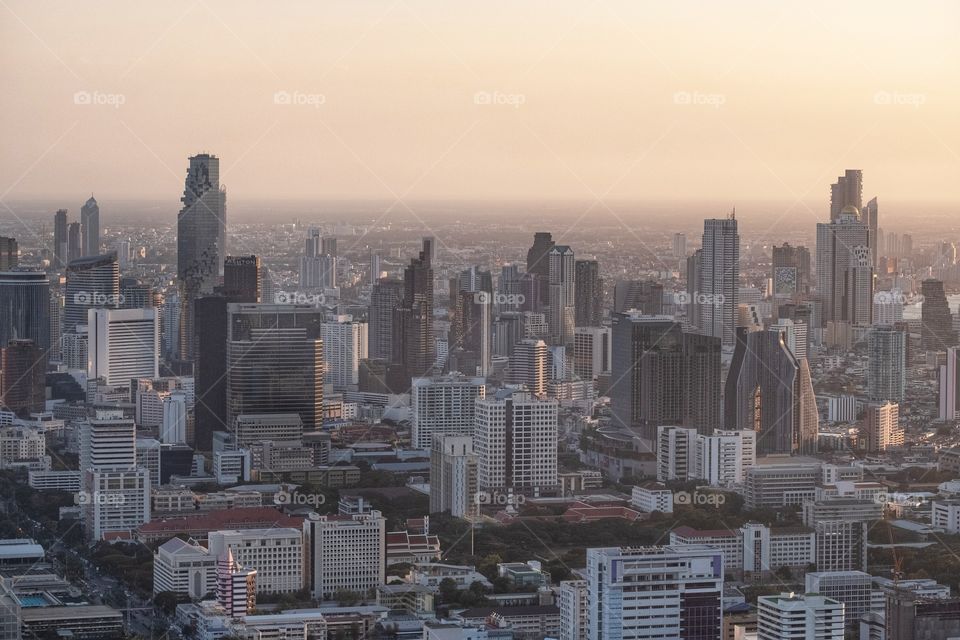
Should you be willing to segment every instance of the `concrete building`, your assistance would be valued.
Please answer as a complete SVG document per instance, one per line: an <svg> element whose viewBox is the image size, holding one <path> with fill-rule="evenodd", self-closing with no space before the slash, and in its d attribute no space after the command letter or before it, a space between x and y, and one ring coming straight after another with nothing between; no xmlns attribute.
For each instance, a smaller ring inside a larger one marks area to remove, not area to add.
<svg viewBox="0 0 960 640"><path fill-rule="evenodd" d="M874 589L871 575L861 571L843 571L823 572L819 571L805 574L805 589L807 593L816 594L841 602L844 606L845 628L854 633L859 627L859 619L865 614L871 612L883 614L885 607L882 592Z"/></svg>
<svg viewBox="0 0 960 640"><path fill-rule="evenodd" d="M327 384L332 384L334 389L339 391L353 389L359 384L359 362L368 357L368 324L354 321L351 316L340 315L335 317L333 322L325 322L321 327L321 335L324 345L323 352L326 365L325 380Z"/></svg>
<svg viewBox="0 0 960 640"><path fill-rule="evenodd" d="M589 595L588 582L584 580L568 580L560 582L558 592L558 606L560 610L560 640L581 640L589 638Z"/></svg>
<svg viewBox="0 0 960 640"><path fill-rule="evenodd" d="M883 404L867 406L864 430L865 449L869 452L883 452L890 448L902 447L904 442L904 432L899 419L899 404L891 402Z"/></svg>
<svg viewBox="0 0 960 640"><path fill-rule="evenodd" d="M153 593L170 592L186 595L195 600L201 599L216 590L216 579L217 557L211 554L202 546L175 537L159 546L154 556L153 573Z"/></svg>
<svg viewBox="0 0 960 640"><path fill-rule="evenodd" d="M818 464L786 464L758 465L748 469L745 475L745 506L749 509L761 509L765 508L776 509L789 505L800 505L806 500L812 500L815 494L815 488L820 477L820 468Z"/></svg>
<svg viewBox="0 0 960 640"><path fill-rule="evenodd" d="M307 574L307 586L315 598L330 599L337 591L348 590L365 594L385 583L385 520L377 510L369 513L349 516L311 514L304 522L304 539L307 546L306 570Z"/></svg>
<svg viewBox="0 0 960 640"><path fill-rule="evenodd" d="M252 569L257 571L256 588L257 594L274 593L292 593L300 591L304 586L304 564L305 552L303 531L293 528L270 528L266 529L225 530L209 532L208 540L209 553L214 557L220 557L226 550L230 551L237 562L246 569Z"/></svg>
<svg viewBox="0 0 960 640"><path fill-rule="evenodd" d="M474 512L477 487L477 463L473 448L473 436L435 434L431 451L430 494L430 513L449 512L455 517L463 517Z"/></svg>
<svg viewBox="0 0 960 640"><path fill-rule="evenodd" d="M932 502L932 508L931 523L933 527L942 529L951 534L960 534L960 500L936 500Z"/></svg>
<svg viewBox="0 0 960 640"><path fill-rule="evenodd" d="M485 379L453 374L447 376L414 378L411 390L411 443L414 448L423 449L430 449L435 435L473 435L475 423L475 400L485 397Z"/></svg>
<svg viewBox="0 0 960 640"><path fill-rule="evenodd" d="M791 593L783 593L779 595L762 596L758 597L758 640L844 640L844 605L839 601L826 597L811 594L803 595Z"/></svg>

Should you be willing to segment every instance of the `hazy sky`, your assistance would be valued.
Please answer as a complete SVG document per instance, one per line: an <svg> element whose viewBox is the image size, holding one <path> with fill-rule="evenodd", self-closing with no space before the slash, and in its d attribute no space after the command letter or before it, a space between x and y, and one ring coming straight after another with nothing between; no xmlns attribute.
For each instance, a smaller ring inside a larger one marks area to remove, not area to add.
<svg viewBox="0 0 960 640"><path fill-rule="evenodd" d="M91 190L103 198L179 198L188 156L203 150L220 156L229 199L275 198L664 199L795 200L826 204L829 183L847 167L865 170L865 194L890 200L960 202L960 2L744 2L530 1L325 0L256 2L210 0L149 2L0 0L0 127L0 192L3 200L65 197L80 203Z"/></svg>

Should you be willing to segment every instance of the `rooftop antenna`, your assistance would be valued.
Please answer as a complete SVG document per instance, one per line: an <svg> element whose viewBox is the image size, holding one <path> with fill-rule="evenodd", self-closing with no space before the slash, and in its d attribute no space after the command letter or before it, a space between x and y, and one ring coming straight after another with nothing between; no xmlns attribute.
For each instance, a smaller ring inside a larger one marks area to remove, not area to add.
<svg viewBox="0 0 960 640"><path fill-rule="evenodd" d="M735 212L736 214L735 206L734 206L731 211L730 216L729 214L729 219L734 220L735 220Z"/></svg>

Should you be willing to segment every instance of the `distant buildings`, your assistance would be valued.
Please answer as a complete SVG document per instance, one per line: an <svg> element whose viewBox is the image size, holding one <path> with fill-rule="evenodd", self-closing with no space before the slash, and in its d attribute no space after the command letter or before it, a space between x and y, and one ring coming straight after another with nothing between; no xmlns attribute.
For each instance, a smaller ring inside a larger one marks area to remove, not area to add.
<svg viewBox="0 0 960 640"><path fill-rule="evenodd" d="M603 319L603 281L600 276L599 265L596 260L576 260L575 267L575 327L600 327Z"/></svg>
<svg viewBox="0 0 960 640"><path fill-rule="evenodd" d="M822 305L822 319L824 328L828 323L871 324L873 308L873 261L870 251L869 227L860 221L859 210L852 205L847 205L828 223L818 223L817 228L817 295Z"/></svg>
<svg viewBox="0 0 960 640"><path fill-rule="evenodd" d="M550 328L552 343L560 345L572 344L573 332L575 326L576 264L574 253L571 247L564 245L554 245L549 251L547 256L549 268L549 294L548 321ZM587 301L587 307L591 305L594 301Z"/></svg>
<svg viewBox="0 0 960 640"><path fill-rule="evenodd" d="M943 421L952 421L960 418L960 379L958 367L960 363L960 348L954 347L947 347L945 361L938 369L938 395L939 419Z"/></svg>
<svg viewBox="0 0 960 640"><path fill-rule="evenodd" d="M942 281L927 279L921 283L921 292L923 299L921 310L921 348L926 351L944 351L948 348L958 345L957 332L953 327L953 318L946 297Z"/></svg>
<svg viewBox="0 0 960 640"><path fill-rule="evenodd" d="M736 218L732 214L728 219L705 219L700 261L699 291L687 291L688 295L697 298L700 331L708 335L720 338L724 346L733 346L735 341L736 316L738 307L740 243Z"/></svg>
<svg viewBox="0 0 960 640"><path fill-rule="evenodd" d="M424 239L423 247L417 258L413 258L404 272L404 285L402 301L393 309L391 346L392 350L391 361L400 368L404 389L412 378L430 375L434 369L437 357L437 352L433 328L434 295L433 288L433 271L431 257L433 250L432 239Z"/></svg>
<svg viewBox="0 0 960 640"><path fill-rule="evenodd" d="M323 341L323 352L326 369L325 383L332 384L335 391L354 390L359 383L359 369L360 361L368 358L368 327L366 323L354 321L351 316L340 315L333 318L333 322L324 322L321 326L321 337Z"/></svg>
<svg viewBox="0 0 960 640"><path fill-rule="evenodd" d="M80 209L81 239L81 256L92 256L100 254L100 234L99 205L92 195Z"/></svg>

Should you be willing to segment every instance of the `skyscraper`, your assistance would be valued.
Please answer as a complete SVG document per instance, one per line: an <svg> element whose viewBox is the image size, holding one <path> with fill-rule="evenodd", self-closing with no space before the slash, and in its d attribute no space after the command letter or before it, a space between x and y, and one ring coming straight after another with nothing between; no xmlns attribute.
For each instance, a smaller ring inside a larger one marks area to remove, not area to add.
<svg viewBox="0 0 960 640"><path fill-rule="evenodd" d="M68 262L75 260L82 257L82 243L81 226L79 222L72 222L68 224L67 241L67 258Z"/></svg>
<svg viewBox="0 0 960 640"><path fill-rule="evenodd" d="M881 254L880 239L879 221L878 202L875 196L865 206L862 211L862 219L869 229L870 247L873 258L873 266L876 267Z"/></svg>
<svg viewBox="0 0 960 640"><path fill-rule="evenodd" d="M812 453L816 450L818 415L809 368L806 359L797 359L787 346L781 332L767 331L750 332L744 328L738 328L736 346L727 379L724 397L724 427L728 429L749 430L756 431L757 454L782 453Z"/></svg>
<svg viewBox="0 0 960 640"><path fill-rule="evenodd" d="M577 327L598 327L602 325L603 311L603 291L598 262L594 260L577 260L575 278L575 300L576 304L575 323Z"/></svg>
<svg viewBox="0 0 960 640"><path fill-rule="evenodd" d="M369 357L373 359L387 360L391 359L393 351L393 317L394 311L400 304L403 298L404 281L396 279L383 278L378 280L374 285L371 291L371 299L368 311L369 336Z"/></svg>
<svg viewBox="0 0 960 640"><path fill-rule="evenodd" d="M300 267L299 286L304 289L313 289L332 288L337 286L336 271L337 267L336 238L332 237L321 237L319 229L313 228L308 231L306 239L304 254L300 260Z"/></svg>
<svg viewBox="0 0 960 640"><path fill-rule="evenodd" d="M862 208L862 171L848 169L843 176L838 177L837 182L832 184L830 190L830 221L837 221L844 209L850 206L856 207L858 213Z"/></svg>
<svg viewBox="0 0 960 640"><path fill-rule="evenodd" d="M31 413L43 412L44 408L45 390L46 355L32 340L14 339L0 346L0 407L13 412L26 419Z"/></svg>
<svg viewBox="0 0 960 640"><path fill-rule="evenodd" d="M325 382L332 385L334 389L339 391L354 390L359 383L359 363L368 357L368 323L357 322L349 315L334 316L331 321L321 324L321 335L323 342L323 354L327 373Z"/></svg>
<svg viewBox="0 0 960 640"><path fill-rule="evenodd" d="M323 420L323 389L324 371L321 334L323 312L309 305L278 305L231 303L228 308L226 399L226 425L233 425L236 417L243 414L299 413L306 432L319 430Z"/></svg>
<svg viewBox="0 0 960 640"><path fill-rule="evenodd" d="M548 317L552 342L559 345L567 345L572 343L575 321L576 269L574 251L567 245L554 245L548 253L549 310Z"/></svg>
<svg viewBox="0 0 960 640"><path fill-rule="evenodd" d="M450 280L451 324L448 340L448 351L450 356L464 362L475 362L476 366L461 372L470 375L486 376L490 374L492 365L492 338L494 303L491 273L472 267Z"/></svg>
<svg viewBox="0 0 960 640"><path fill-rule="evenodd" d="M640 436L651 442L655 439L658 425L680 425L694 428L707 435L720 426L721 343L719 337L707 336L684 331L679 323L666 316L643 316L624 313L612 315L612 365L610 394L614 423L624 427L640 429Z"/></svg>
<svg viewBox="0 0 960 640"><path fill-rule="evenodd" d="M0 272L9 271L16 267L19 261L19 254L18 243L16 239L11 237L0 236Z"/></svg>
<svg viewBox="0 0 960 640"><path fill-rule="evenodd" d="M774 246L772 250L772 273L773 293L778 298L793 298L809 294L811 273L811 262L809 250L803 246L791 246L788 242L781 246Z"/></svg>
<svg viewBox="0 0 960 640"><path fill-rule="evenodd" d="M431 445L436 434L473 436L475 425L475 399L485 397L486 388L483 378L469 377L461 375L449 375L451 376L414 378L411 390L411 444L414 448L429 449Z"/></svg>
<svg viewBox="0 0 960 640"><path fill-rule="evenodd" d="M181 317L180 328L181 334L179 343L181 360L193 360L195 352L194 317L194 301L201 294L212 293L220 275L226 250L226 195L219 182L219 158L208 154L200 154L190 158L182 199L183 206L178 215L177 231L178 235L177 277L180 290Z"/></svg>
<svg viewBox="0 0 960 640"><path fill-rule="evenodd" d="M474 453L472 436L436 434L433 439L431 449L430 493L430 513L450 512L453 517L463 517L473 510L475 503L474 497L476 492L476 457Z"/></svg>
<svg viewBox="0 0 960 640"><path fill-rule="evenodd" d="M872 329L868 335L868 398L874 402L884 402L889 401L898 403L903 401L906 387L906 346L907 338L904 332L893 327L881 326Z"/></svg>
<svg viewBox="0 0 960 640"><path fill-rule="evenodd" d="M922 349L926 351L945 351L948 347L956 346L958 342L957 333L954 329L952 314L944 290L943 282L939 280L927 279L921 283L921 292L923 299L921 310L921 341Z"/></svg>
<svg viewBox="0 0 960 640"><path fill-rule="evenodd" d="M67 253L68 213L66 209L60 209L55 212L54 223L53 258L52 267L56 270L61 270L66 267L67 261Z"/></svg>
<svg viewBox="0 0 960 640"><path fill-rule="evenodd" d="M528 392L538 397L544 396L546 392L546 385L548 377L548 351L546 343L540 339L531 338L521 340L514 345L513 352L510 356L506 379L509 384L523 385Z"/></svg>
<svg viewBox="0 0 960 640"><path fill-rule="evenodd" d="M548 232L535 232L534 241L527 253L526 264L527 273L535 276L535 285L538 295L530 298L536 297L540 306L528 310L539 311L549 302L549 278L550 270L548 254L555 244L552 238L552 234Z"/></svg>
<svg viewBox="0 0 960 640"><path fill-rule="evenodd" d="M817 295L822 304L822 319L825 327L828 322L845 322L853 324L870 324L872 317L873 269L870 254L869 228L859 220L858 211L849 204L831 223L817 223Z"/></svg>
<svg viewBox="0 0 960 640"><path fill-rule="evenodd" d="M94 256L100 254L100 238L99 207L97 202L92 195L84 204L81 208L80 212L81 234L81 256Z"/></svg>
<svg viewBox="0 0 960 640"><path fill-rule="evenodd" d="M77 325L85 324L87 320L87 311L92 308L118 308L120 299L119 265L115 252L103 255L83 257L73 261L67 266L63 333L75 333Z"/></svg>
<svg viewBox="0 0 960 640"><path fill-rule="evenodd" d="M430 256L433 250L432 238L425 238L422 250L417 258L413 258L404 272L404 294L400 305L394 309L393 317L392 352L392 361L401 367L404 383L415 377L427 375L434 370L436 362L436 345L433 330L433 270Z"/></svg>
<svg viewBox="0 0 960 640"><path fill-rule="evenodd" d="M222 291L233 302L262 303L262 274L260 257L253 255L248 256L227 256L224 260L224 281Z"/></svg>
<svg viewBox="0 0 960 640"><path fill-rule="evenodd" d="M697 249L694 253L687 257L686 262L685 284L686 288L686 319L688 326L694 329L700 329L702 325L702 321L698 299L698 295L702 287L702 263L703 249Z"/></svg>
<svg viewBox="0 0 960 640"><path fill-rule="evenodd" d="M946 421L952 421L960 418L960 374L960 348L951 347L947 349L945 363L939 367L938 384L938 390L939 420Z"/></svg>
<svg viewBox="0 0 960 640"><path fill-rule="evenodd" d="M700 295L698 296L700 322L699 329L704 334L721 338L724 346L734 346L738 303L739 277L739 238L736 218L732 214L728 219L705 219L702 245Z"/></svg>
<svg viewBox="0 0 960 640"><path fill-rule="evenodd" d="M46 273L39 271L12 271L0 273L0 347L6 346L11 339L30 339L45 353L50 346L51 332L49 315L50 301L50 283Z"/></svg>

